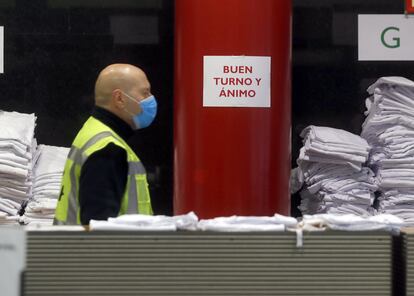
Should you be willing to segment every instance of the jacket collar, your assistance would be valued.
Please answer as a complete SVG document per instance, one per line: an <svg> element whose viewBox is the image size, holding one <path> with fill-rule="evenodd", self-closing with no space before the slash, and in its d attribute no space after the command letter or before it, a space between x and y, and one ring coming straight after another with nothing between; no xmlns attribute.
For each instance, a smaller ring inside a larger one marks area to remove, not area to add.
<svg viewBox="0 0 414 296"><path fill-rule="evenodd" d="M125 122L114 114L107 110L100 107L95 106L94 110L93 110L91 115L96 119L100 121L106 125L110 128L116 133L125 141L127 141L133 134L133 129Z"/></svg>

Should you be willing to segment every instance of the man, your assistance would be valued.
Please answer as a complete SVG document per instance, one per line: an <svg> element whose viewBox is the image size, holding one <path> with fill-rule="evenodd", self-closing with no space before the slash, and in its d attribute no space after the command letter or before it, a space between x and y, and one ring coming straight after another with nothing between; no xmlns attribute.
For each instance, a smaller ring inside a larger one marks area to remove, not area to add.
<svg viewBox="0 0 414 296"><path fill-rule="evenodd" d="M54 225L71 225L78 224L87 225L91 219L102 220L128 213L152 214L152 210L145 169L137 156L126 142L135 129L145 128L150 125L156 116L157 108L157 102L151 93L150 84L144 72L135 66L126 64L113 64L102 70L97 79L95 86L95 108L91 116L85 123L73 142L65 167L60 196L56 210Z"/></svg>

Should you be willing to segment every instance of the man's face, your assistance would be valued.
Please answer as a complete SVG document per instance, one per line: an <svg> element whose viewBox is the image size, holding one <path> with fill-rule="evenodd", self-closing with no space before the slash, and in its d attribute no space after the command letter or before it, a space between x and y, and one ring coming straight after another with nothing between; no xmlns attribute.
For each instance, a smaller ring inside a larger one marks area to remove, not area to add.
<svg viewBox="0 0 414 296"><path fill-rule="evenodd" d="M149 82L146 78L141 80L135 87L131 88L131 89L128 93L124 92L126 96L128 96L131 100L127 103L128 107L127 107L129 111L133 114L140 114L142 111L140 107L139 102L151 96L151 87Z"/></svg>

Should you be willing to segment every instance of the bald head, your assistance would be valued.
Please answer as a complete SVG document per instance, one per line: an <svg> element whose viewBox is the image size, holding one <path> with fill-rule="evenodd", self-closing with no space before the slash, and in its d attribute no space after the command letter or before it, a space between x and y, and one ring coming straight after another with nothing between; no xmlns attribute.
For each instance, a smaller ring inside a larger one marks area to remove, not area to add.
<svg viewBox="0 0 414 296"><path fill-rule="evenodd" d="M151 95L150 84L144 71L137 67L129 64L113 64L108 66L100 72L95 85L95 105L103 108L111 112L119 117L132 126L132 114L139 114L141 110L138 102L150 96Z"/></svg>
<svg viewBox="0 0 414 296"><path fill-rule="evenodd" d="M134 88L143 88L147 87L148 81L146 76L144 72L139 68L135 66L127 64L113 64L108 66L100 72L95 85L95 102L97 106L104 107L109 104L113 94L113 91L119 89L126 92L130 92Z"/></svg>

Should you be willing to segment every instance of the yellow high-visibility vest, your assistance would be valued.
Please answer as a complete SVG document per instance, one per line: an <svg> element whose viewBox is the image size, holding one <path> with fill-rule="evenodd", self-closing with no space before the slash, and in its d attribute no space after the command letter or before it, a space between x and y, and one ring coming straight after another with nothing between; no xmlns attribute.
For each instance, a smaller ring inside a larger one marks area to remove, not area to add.
<svg viewBox="0 0 414 296"><path fill-rule="evenodd" d="M92 117L90 117L79 132L74 141L71 148L65 165L61 188L61 192L56 209L54 223L56 225L70 225L81 224L80 219L79 190L79 181L82 166L91 155L107 146L110 142L122 148L127 152L128 170L128 178L124 194L122 198L119 215L126 214L144 214L151 215L153 214L145 169L138 157L125 141L111 129L100 121Z"/></svg>

